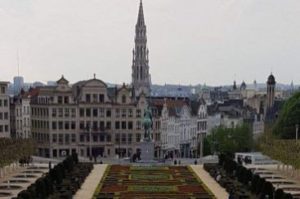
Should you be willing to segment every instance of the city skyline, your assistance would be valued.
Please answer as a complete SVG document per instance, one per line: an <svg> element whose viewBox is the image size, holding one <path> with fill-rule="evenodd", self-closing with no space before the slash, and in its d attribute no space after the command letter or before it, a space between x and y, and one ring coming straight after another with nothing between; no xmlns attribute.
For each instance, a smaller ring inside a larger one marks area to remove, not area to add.
<svg viewBox="0 0 300 199"><path fill-rule="evenodd" d="M284 6L280 0L259 2L255 1L199 1L191 0L188 4L178 1L155 1L144 0L144 10L147 27L150 72L153 84L201 84L214 85L231 84L235 78L238 83L244 81L250 83L255 79L259 82L265 82L268 75L273 72L277 82L289 84L293 80L295 84L299 84L300 61L296 53L300 48L300 42L297 36L300 32L300 28L296 22L300 15L297 12L298 1L285 1ZM120 84L124 82L131 83L132 50L134 43L134 30L138 10L137 1L128 0L98 1L91 1L87 3L81 0L71 1L42 1L26 0L21 2L4 0L0 4L1 25L0 38L1 45L0 50L0 66L3 72L2 80L10 80L18 74L18 52L19 50L20 75L25 77L26 82L57 80L63 74L71 82L92 78L94 73L103 81Z"/></svg>

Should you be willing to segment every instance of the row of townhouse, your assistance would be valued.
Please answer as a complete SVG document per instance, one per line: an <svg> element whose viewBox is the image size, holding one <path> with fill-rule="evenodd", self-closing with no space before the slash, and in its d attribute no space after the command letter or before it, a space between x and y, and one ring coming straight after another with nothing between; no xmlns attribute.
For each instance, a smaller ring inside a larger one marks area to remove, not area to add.
<svg viewBox="0 0 300 199"><path fill-rule="evenodd" d="M205 101L201 99L197 101L191 101L185 98L180 99L176 98L167 98L163 99L151 99L156 102L153 102L159 111L160 115L159 114L158 120L160 136L160 140L158 144L160 151L160 156L167 158L172 158L179 157L183 158L198 157L202 157L203 151L203 140L207 133L207 110Z"/></svg>
<svg viewBox="0 0 300 199"><path fill-rule="evenodd" d="M149 105L151 107L153 116L152 137L155 144L155 157L164 157L168 155L184 157L193 157L202 155L202 141L207 132L207 109L204 100L200 100L196 102L191 102L187 99L183 99L151 97L147 97L142 93L139 97L134 96L133 89L124 84L120 87L109 87L102 81L96 78L71 84L63 77L57 81L57 86L47 86L31 89L27 92L22 92L11 100L11 116L12 136L19 138L33 138L37 143L38 155L45 157L61 157L76 152L81 156L87 157L91 156L112 157L120 156L123 157L129 157L139 151L139 144L143 137L144 133L142 122L145 108Z"/></svg>
<svg viewBox="0 0 300 199"><path fill-rule="evenodd" d="M22 93L14 99L11 107L14 117L11 122L14 127L12 134L16 137L26 138L30 137L37 141L38 155L46 157L59 157L64 156L76 151L81 156L91 156L114 157L117 155L124 157L131 156L139 150L138 146L143 134L142 120L144 111L147 105L147 101L146 97L143 93L137 97L133 96L132 89L124 84L120 87L109 87L102 81L95 78L70 85L66 79L62 77L55 86L48 86L32 89L28 92Z"/></svg>

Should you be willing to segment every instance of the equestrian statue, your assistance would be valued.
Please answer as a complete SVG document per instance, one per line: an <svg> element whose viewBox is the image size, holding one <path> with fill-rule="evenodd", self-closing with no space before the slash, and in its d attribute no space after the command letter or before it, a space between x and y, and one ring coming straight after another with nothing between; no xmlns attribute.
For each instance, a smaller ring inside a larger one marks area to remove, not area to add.
<svg viewBox="0 0 300 199"><path fill-rule="evenodd" d="M152 114L150 109L151 108L147 107L144 112L143 124L144 128L144 138L143 140L148 142L152 141L151 131L153 124L152 118Z"/></svg>

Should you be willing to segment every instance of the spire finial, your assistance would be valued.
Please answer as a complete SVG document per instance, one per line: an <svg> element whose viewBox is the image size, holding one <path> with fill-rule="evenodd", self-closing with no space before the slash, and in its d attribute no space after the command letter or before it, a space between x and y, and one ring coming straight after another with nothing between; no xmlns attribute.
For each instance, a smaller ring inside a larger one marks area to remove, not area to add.
<svg viewBox="0 0 300 199"><path fill-rule="evenodd" d="M142 0L140 0L140 4L139 9L138 18L137 25L145 25L144 18L143 9L143 5Z"/></svg>

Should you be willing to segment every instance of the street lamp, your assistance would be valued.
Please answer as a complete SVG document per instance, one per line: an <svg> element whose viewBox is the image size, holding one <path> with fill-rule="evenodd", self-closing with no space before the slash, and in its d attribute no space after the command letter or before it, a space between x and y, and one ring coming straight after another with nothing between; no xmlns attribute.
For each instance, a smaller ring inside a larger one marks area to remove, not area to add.
<svg viewBox="0 0 300 199"><path fill-rule="evenodd" d="M90 161L92 158L92 135L91 137L92 131L91 127L89 127L89 147Z"/></svg>
<svg viewBox="0 0 300 199"><path fill-rule="evenodd" d="M298 136L299 124L296 124L296 134L295 138L296 136L296 142L298 140Z"/></svg>

